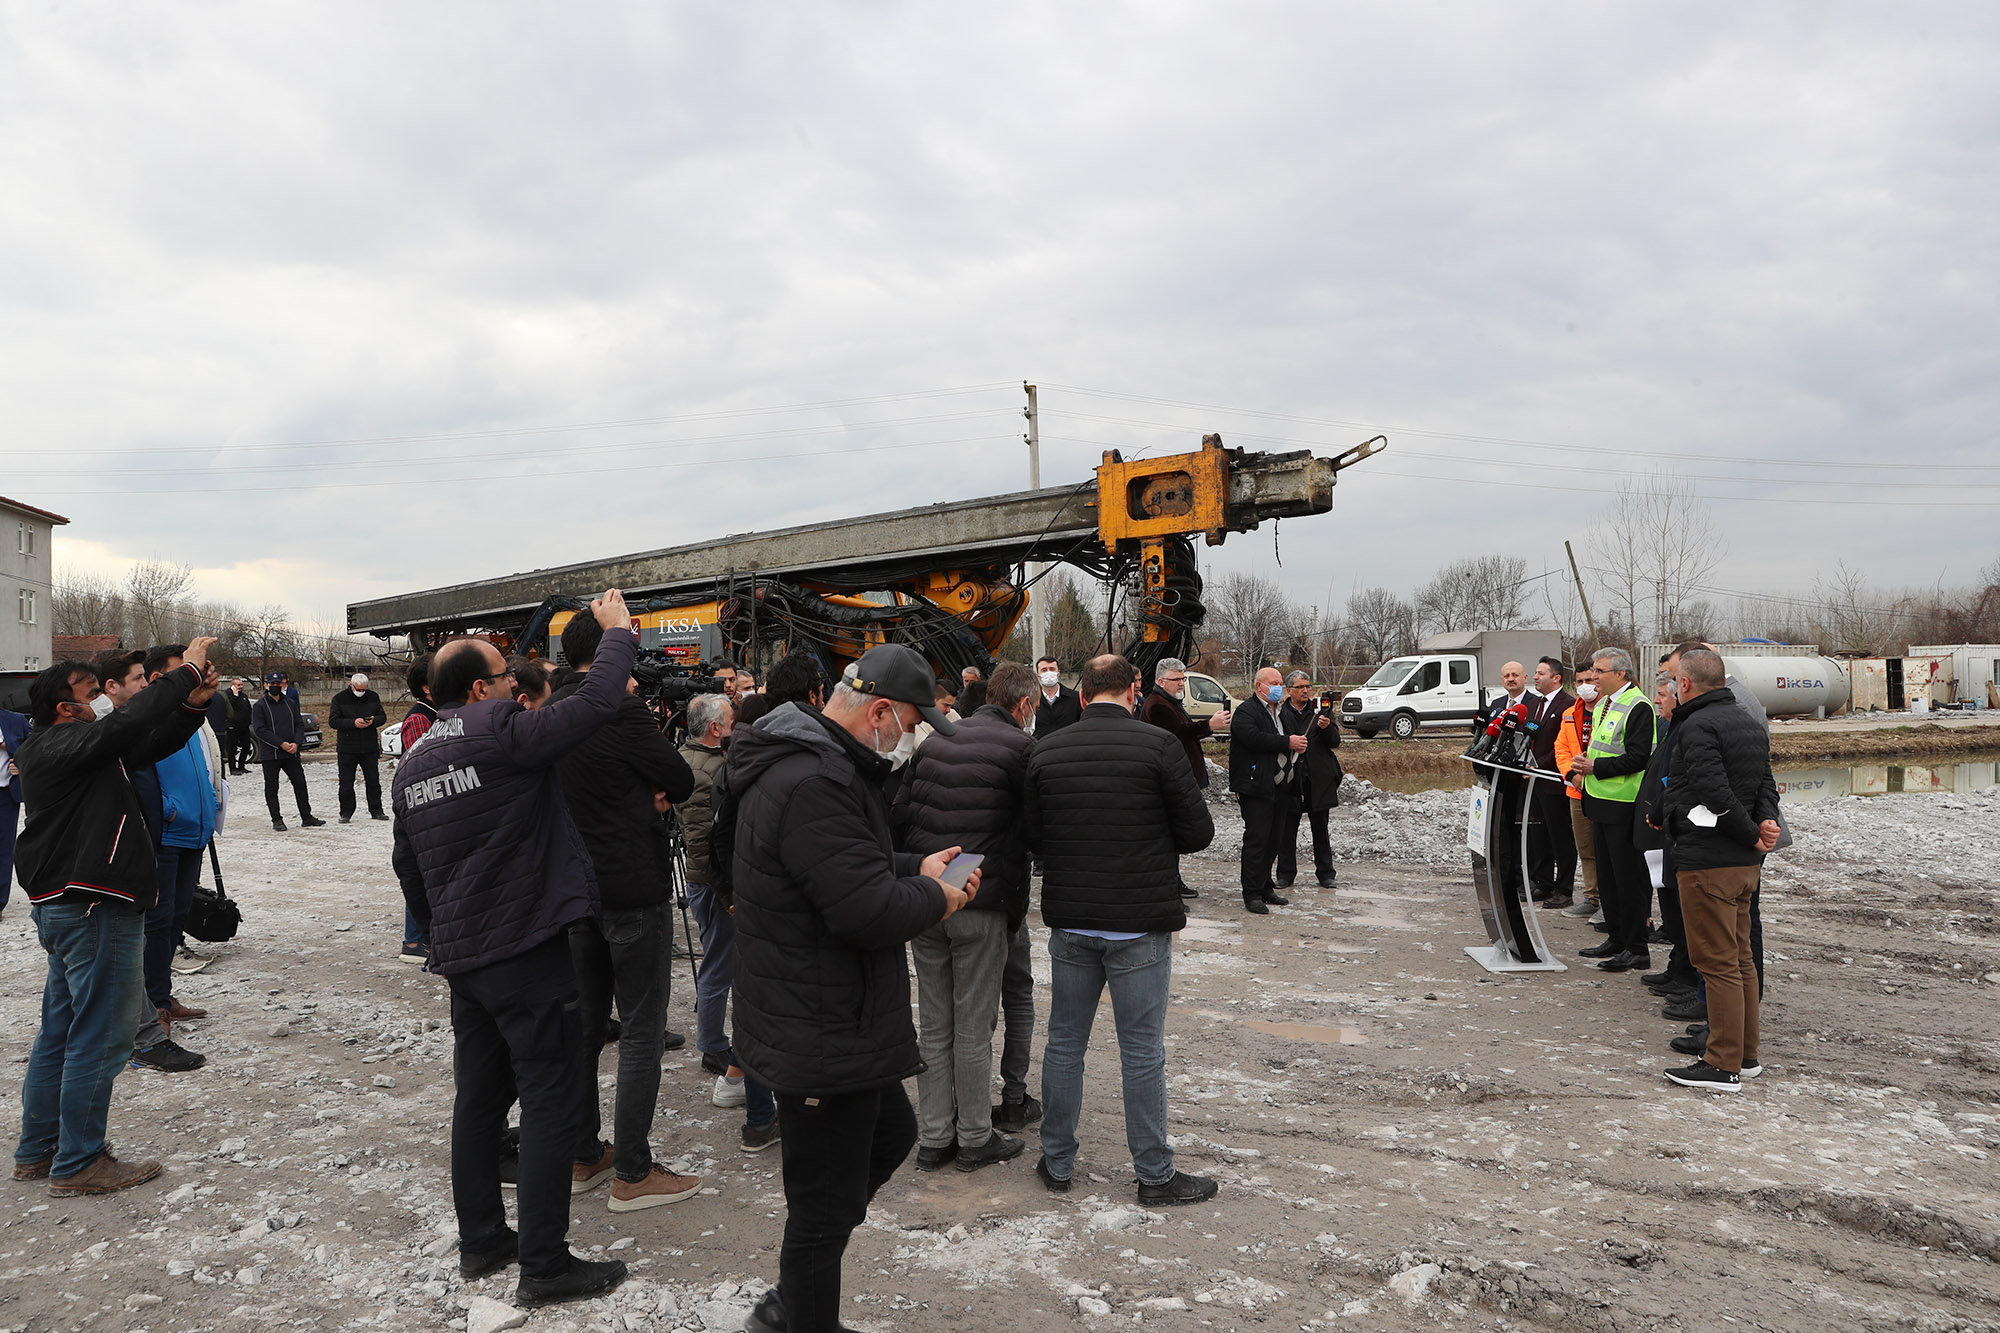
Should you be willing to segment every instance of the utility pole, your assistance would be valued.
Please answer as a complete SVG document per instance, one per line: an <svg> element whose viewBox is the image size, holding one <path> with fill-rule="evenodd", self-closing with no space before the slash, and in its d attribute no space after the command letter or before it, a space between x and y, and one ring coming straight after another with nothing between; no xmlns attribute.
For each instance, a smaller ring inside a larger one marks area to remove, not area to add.
<svg viewBox="0 0 2000 1333"><path fill-rule="evenodd" d="M1023 382L1027 403L1024 413L1027 423L1025 438L1029 453L1030 490L1040 490L1038 411L1037 386ZM1032 650L1038 660L1046 654L1046 620L1043 595L1038 580L1031 595L1029 612ZM1043 561L1030 564L1031 579L1039 580L1047 565Z"/></svg>
<svg viewBox="0 0 2000 1333"><path fill-rule="evenodd" d="M1570 542L1565 540L1565 550L1589 629L1591 634L1593 650L1603 646L1591 613Z"/></svg>

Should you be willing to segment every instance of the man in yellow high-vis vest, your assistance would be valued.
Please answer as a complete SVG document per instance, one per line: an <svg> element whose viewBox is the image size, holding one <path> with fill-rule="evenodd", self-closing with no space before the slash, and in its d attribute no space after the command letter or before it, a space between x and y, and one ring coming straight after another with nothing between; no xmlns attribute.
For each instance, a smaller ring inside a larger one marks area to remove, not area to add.
<svg viewBox="0 0 2000 1333"><path fill-rule="evenodd" d="M1632 821L1641 783L1657 738L1655 710L1644 692L1632 685L1633 660L1623 648L1603 648L1591 658L1598 676L1599 700L1594 711L1588 750L1575 761L1570 774L1582 778L1584 811L1593 828L1600 898L1608 929L1605 942L1579 951L1581 956L1595 960L1602 971L1624 971L1649 968L1651 881L1643 856L1632 841Z"/></svg>

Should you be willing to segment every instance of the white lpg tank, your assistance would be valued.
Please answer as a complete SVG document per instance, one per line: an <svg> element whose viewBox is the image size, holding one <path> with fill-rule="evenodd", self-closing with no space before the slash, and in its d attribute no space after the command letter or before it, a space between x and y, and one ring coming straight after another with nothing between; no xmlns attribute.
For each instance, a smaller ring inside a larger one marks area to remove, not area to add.
<svg viewBox="0 0 2000 1333"><path fill-rule="evenodd" d="M1840 662L1818 655L1790 657L1766 656L1724 656L1726 671L1750 688L1771 716L1830 715L1849 702L1849 682Z"/></svg>

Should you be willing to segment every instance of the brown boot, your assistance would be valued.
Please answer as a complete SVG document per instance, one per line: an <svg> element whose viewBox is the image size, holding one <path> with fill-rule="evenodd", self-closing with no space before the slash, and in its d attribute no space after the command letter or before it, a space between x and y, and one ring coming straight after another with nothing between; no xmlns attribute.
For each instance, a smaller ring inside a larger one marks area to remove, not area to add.
<svg viewBox="0 0 2000 1333"><path fill-rule="evenodd" d="M120 1162L107 1150L84 1170L65 1178L50 1177L48 1195L58 1198L117 1192L142 1184L159 1176L164 1168L159 1161L147 1161L128 1164Z"/></svg>
<svg viewBox="0 0 2000 1333"><path fill-rule="evenodd" d="M27 1181L44 1179L49 1176L53 1158L51 1157L28 1163L15 1162L12 1177L15 1181Z"/></svg>
<svg viewBox="0 0 2000 1333"><path fill-rule="evenodd" d="M170 998L170 1004L161 1011L166 1017L174 1021L195 1020L207 1017L209 1011L185 1005L177 998Z"/></svg>

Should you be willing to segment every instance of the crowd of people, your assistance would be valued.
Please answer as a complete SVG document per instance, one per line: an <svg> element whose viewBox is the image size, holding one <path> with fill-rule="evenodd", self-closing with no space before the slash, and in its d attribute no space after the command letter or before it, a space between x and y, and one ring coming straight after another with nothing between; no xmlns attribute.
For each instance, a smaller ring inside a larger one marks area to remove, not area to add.
<svg viewBox="0 0 2000 1333"><path fill-rule="evenodd" d="M1106 991L1119 1050L1126 1140L1143 1207L1198 1203L1216 1195L1216 1181L1178 1170L1168 1128L1165 1032L1174 940L1194 896L1178 865L1213 839L1206 739L1228 736L1227 782L1244 818L1238 888L1250 914L1289 906L1301 820L1309 824L1317 887L1337 884L1327 821L1343 782L1337 700L1301 672L1257 671L1251 701L1200 719L1187 713L1187 664L1160 660L1149 688L1124 657L1094 657L1068 687L1052 658L937 680L923 657L901 644L873 647L832 680L808 651L777 661L764 688L731 663L687 701L676 746L632 675L639 645L616 589L561 630L562 667L461 638L413 664L387 806L379 770L386 706L361 673L332 702L342 819L394 819L392 862L406 901L401 957L443 976L456 1045L450 1176L466 1278L520 1264L516 1301L531 1306L602 1294L627 1275L622 1262L576 1257L566 1243L573 1201L604 1186L613 1213L671 1205L704 1185L662 1164L651 1143L665 1053L687 1040L667 1027L677 884L699 928L694 1035L713 1105L743 1110L742 1151L779 1150L788 1209L776 1283L750 1315L750 1329L838 1329L842 1257L871 1199L914 1150L917 1170L972 1173L1022 1156L1026 1127L1041 1123L1036 1179L1066 1193L1078 1168L1085 1057ZM201 640L45 670L31 687L32 732L0 734L29 810L18 857L50 968L41 1024L27 1071L16 1179L45 1179L56 1197L123 1190L159 1174L159 1162L119 1162L104 1143L111 1081L126 1065L174 1073L204 1061L174 1040L174 1023L203 1016L174 993L174 959L227 787L253 740L276 830L280 776L290 777L301 823L314 826L300 759L306 724L281 672L251 701L238 678L222 685ZM1690 1027L1674 1048L1699 1058L1667 1076L1690 1086L1727 1089L1758 1073L1759 864L1781 836L1762 714L1707 644L1685 643L1661 661L1648 698L1624 649L1602 649L1573 673L1553 657L1503 671L1504 692L1485 709L1526 708L1538 766L1565 775L1531 803L1533 896L1600 925L1607 939L1582 953L1607 972L1644 971L1654 942L1672 945L1665 968L1642 977ZM1051 972L1046 1014L1037 1014L1028 924L1036 876ZM608 1140L596 1053L617 1046ZM1044 1038L1039 1096L1027 1084L1037 1024Z"/></svg>

